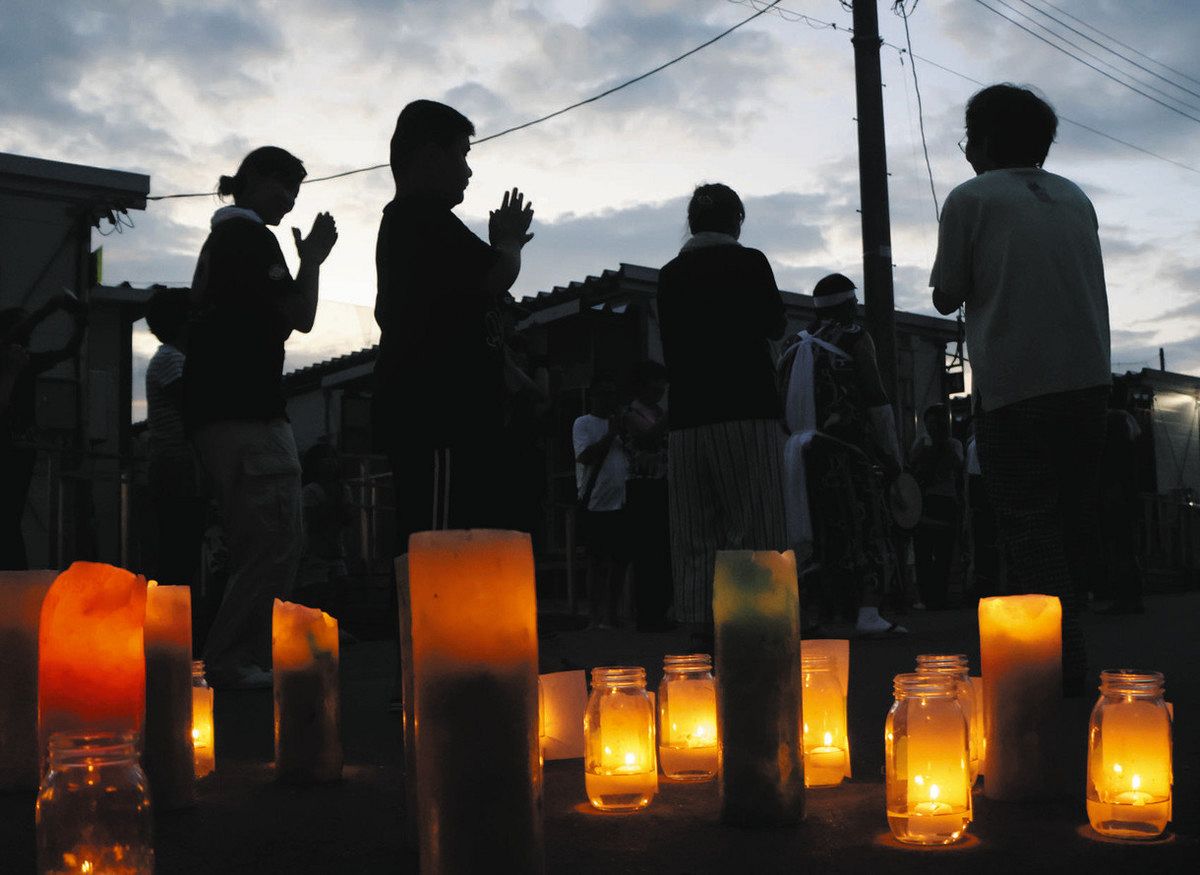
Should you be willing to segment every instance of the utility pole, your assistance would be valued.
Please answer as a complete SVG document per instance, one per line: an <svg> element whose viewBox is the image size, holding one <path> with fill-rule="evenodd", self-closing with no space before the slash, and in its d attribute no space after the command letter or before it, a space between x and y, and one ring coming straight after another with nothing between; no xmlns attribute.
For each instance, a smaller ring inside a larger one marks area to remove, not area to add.
<svg viewBox="0 0 1200 875"><path fill-rule="evenodd" d="M863 248L864 296L867 327L875 343L882 382L897 415L901 412L898 391L893 282L886 152L880 62L881 39L878 25L877 0L853 0L853 11L858 143Z"/></svg>

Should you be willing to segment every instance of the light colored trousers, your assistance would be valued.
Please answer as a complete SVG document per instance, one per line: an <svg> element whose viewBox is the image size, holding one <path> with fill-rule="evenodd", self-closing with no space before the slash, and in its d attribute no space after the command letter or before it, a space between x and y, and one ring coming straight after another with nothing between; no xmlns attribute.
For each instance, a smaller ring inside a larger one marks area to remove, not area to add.
<svg viewBox="0 0 1200 875"><path fill-rule="evenodd" d="M295 584L303 545L300 465L291 425L282 418L268 421L225 421L206 425L192 438L208 489L219 505L229 553L229 574L224 596L208 635L204 651L207 670L220 675L253 665L269 669L271 662L271 619L273 598L288 598Z"/></svg>
<svg viewBox="0 0 1200 875"><path fill-rule="evenodd" d="M677 620L692 623L712 623L713 572L717 550L788 550L783 487L783 451L785 435L778 420L739 420L670 431L668 442L669 461L668 474L671 546Z"/></svg>

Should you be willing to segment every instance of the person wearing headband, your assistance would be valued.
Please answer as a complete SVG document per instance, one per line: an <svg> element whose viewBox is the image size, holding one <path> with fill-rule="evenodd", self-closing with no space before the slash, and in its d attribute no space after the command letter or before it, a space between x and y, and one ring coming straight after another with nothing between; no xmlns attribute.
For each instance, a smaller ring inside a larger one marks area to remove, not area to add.
<svg viewBox="0 0 1200 875"><path fill-rule="evenodd" d="M785 447L786 490L789 539L802 566L806 602L824 622L834 622L838 615L855 623L856 634L866 637L905 634L906 630L880 616L878 605L888 576L897 565L880 468L891 480L902 468L893 410L882 384L872 338L856 320L858 300L852 280L836 272L821 279L812 291L816 319L788 342L779 369L784 382L784 420L790 436Z"/></svg>

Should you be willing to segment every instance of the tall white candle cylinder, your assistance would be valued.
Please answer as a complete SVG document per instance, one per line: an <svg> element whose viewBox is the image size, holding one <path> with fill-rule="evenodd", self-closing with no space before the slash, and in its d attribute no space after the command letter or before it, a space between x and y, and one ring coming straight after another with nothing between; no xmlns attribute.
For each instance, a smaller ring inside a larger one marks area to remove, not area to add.
<svg viewBox="0 0 1200 875"><path fill-rule="evenodd" d="M1055 726L1062 695L1062 608L1058 597L1042 595L1020 595L980 599L978 608L983 685L984 722L986 727L984 793L989 799L1004 800L1036 799L1052 795L1057 772Z"/></svg>
<svg viewBox="0 0 1200 875"><path fill-rule="evenodd" d="M52 570L0 572L0 792L18 790L36 791L39 785L38 754L38 628L43 599L58 573Z"/></svg>

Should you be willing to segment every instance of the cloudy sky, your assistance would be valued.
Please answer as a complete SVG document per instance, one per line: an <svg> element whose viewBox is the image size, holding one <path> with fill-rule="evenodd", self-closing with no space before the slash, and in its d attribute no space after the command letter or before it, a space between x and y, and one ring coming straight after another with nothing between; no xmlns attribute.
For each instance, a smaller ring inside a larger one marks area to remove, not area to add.
<svg viewBox="0 0 1200 875"><path fill-rule="evenodd" d="M388 140L400 107L418 96L443 100L467 113L482 137L600 92L684 52L750 15L762 0L183 0L6 0L0 21L1 151L150 174L152 194L211 191L252 147L273 142L301 156L313 177L386 162ZM659 267L675 254L683 238L686 197L699 181L724 181L743 193L748 214L743 240L767 252L782 288L804 292L829 269L861 277L851 15L837 0L784 0L780 8L650 79L549 122L478 146L471 155L475 175L459 212L481 234L505 187L520 186L534 200L536 233L513 293L528 296L626 262ZM939 0L907 1L912 44L917 63L927 144L938 198L971 173L958 149L964 101L983 83L1008 80L1039 87L1065 120L1046 168L1079 182L1097 204L1108 275L1115 370L1155 365L1160 345L1172 370L1200 373L1200 210L1200 163L1195 147L1200 131L1200 21L1191 2L1153 0ZM387 170L306 185L280 236L286 253L294 257L287 225L309 226L316 211L333 211L342 237L322 272L322 303L315 332L289 342L289 367L301 366L375 341L373 247L380 210L393 194ZM936 241L936 214L924 163L910 59L888 45L882 48L897 305L930 313L926 283ZM216 198L158 201L131 216L136 227L104 238L106 282L187 284ZM1077 45L1070 51L1143 92L1139 95L1028 34L987 6L1056 42L1041 23ZM904 21L881 1L881 31L892 47L905 46ZM1099 44L1116 49L1145 69L1122 62ZM152 337L136 341L141 356L153 351Z"/></svg>

